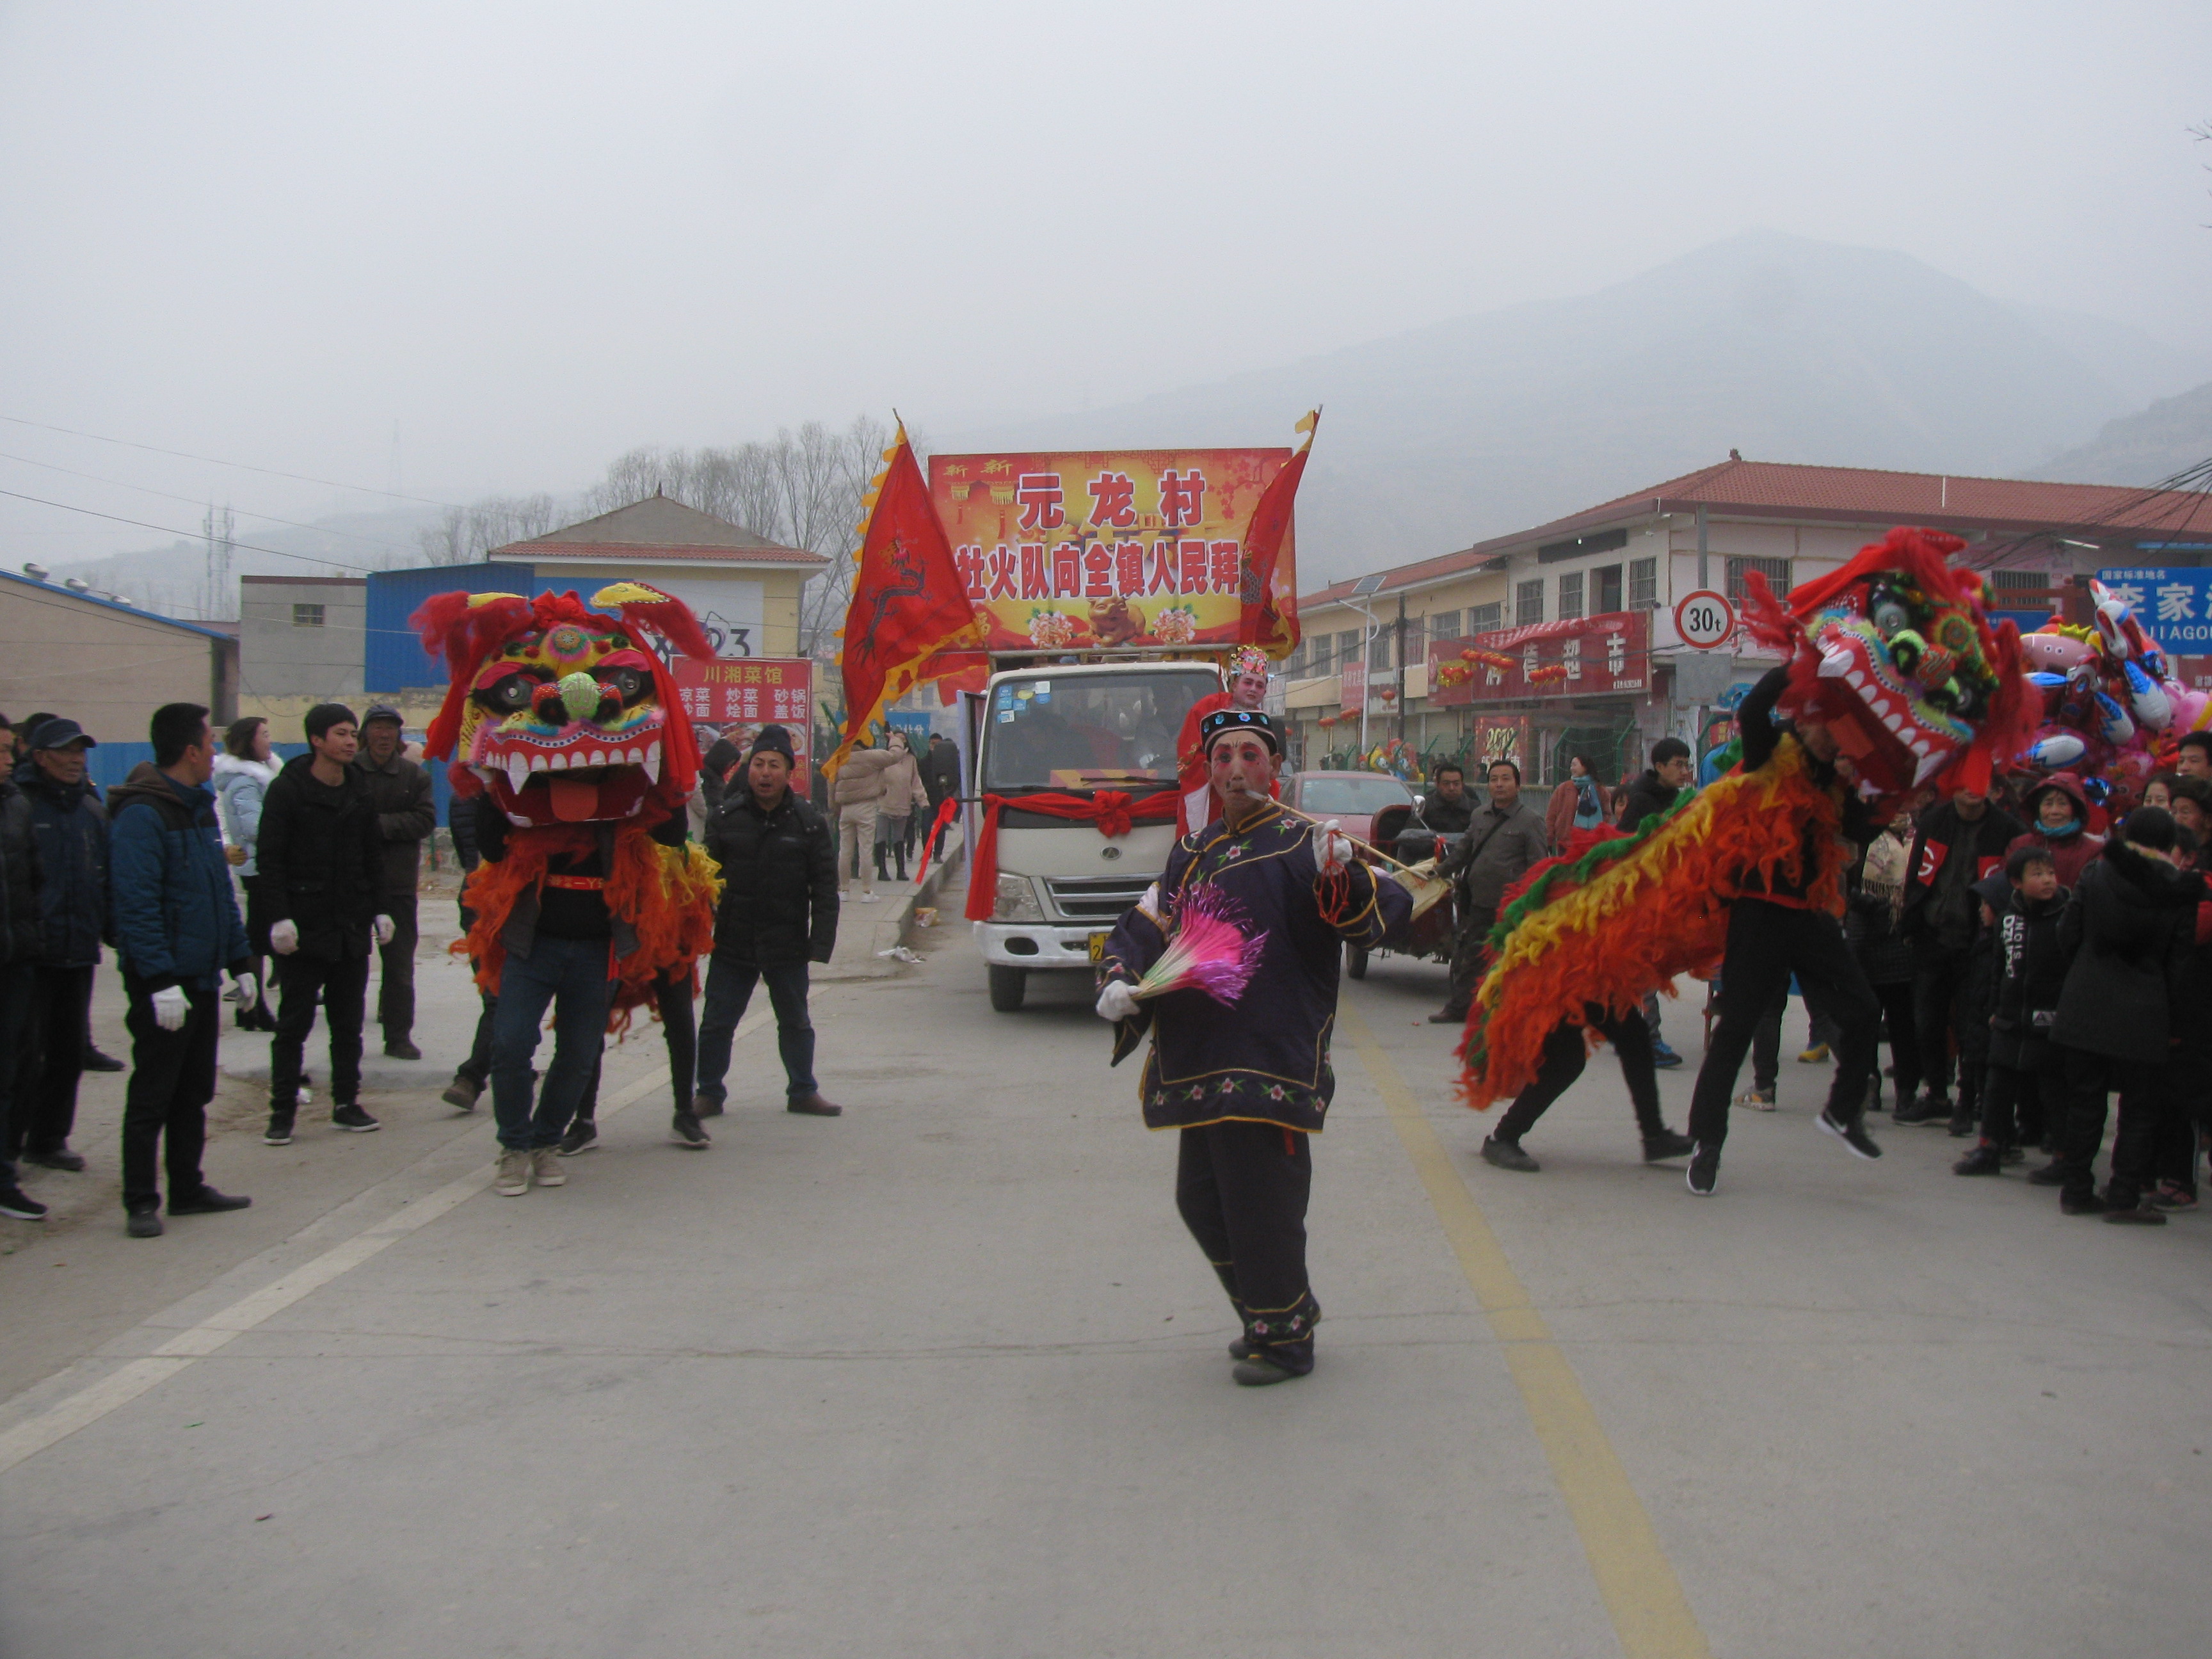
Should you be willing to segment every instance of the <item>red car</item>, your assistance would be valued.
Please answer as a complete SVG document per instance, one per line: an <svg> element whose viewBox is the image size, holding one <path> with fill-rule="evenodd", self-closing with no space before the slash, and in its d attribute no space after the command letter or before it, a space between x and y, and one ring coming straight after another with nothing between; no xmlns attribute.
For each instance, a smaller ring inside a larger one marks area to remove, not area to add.
<svg viewBox="0 0 2212 1659"><path fill-rule="evenodd" d="M1297 773L1284 785L1282 798L1287 805L1302 812L1323 820L1336 819L1345 834L1371 842L1373 817L1391 805L1412 805L1415 797L1407 785L1388 775L1361 771L1310 771Z"/></svg>

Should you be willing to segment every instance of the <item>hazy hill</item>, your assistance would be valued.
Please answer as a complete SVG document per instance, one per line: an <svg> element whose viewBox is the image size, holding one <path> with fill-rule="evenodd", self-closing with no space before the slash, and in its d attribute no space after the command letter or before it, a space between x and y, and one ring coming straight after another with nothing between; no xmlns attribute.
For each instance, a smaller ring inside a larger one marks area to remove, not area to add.
<svg viewBox="0 0 2212 1659"><path fill-rule="evenodd" d="M2067 481L2142 486L2158 483L2212 459L2212 382L2178 396L2165 398L2135 414L2107 422L2094 440L2063 453L2027 476Z"/></svg>
<svg viewBox="0 0 2212 1659"><path fill-rule="evenodd" d="M1723 458L1732 447L1753 459L2004 475L2085 439L2101 422L2200 377L2203 368L2124 325L2062 313L2023 313L1912 257L1757 231L1715 244L1595 293L1462 318L1285 365L1110 408L942 437L942 448L1287 441L1291 422L1316 401L1327 410L1299 506L1302 577L1310 581L1450 549L1611 497Z"/></svg>

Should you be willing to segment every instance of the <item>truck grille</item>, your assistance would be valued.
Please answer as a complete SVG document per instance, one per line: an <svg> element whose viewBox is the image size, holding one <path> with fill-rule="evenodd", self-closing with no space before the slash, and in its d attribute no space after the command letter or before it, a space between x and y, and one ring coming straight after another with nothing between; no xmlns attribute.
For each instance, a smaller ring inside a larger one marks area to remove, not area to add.
<svg viewBox="0 0 2212 1659"><path fill-rule="evenodd" d="M1115 921L1142 896L1154 878L1150 876L1116 876L1109 878L1048 878L1044 883L1051 904L1060 915L1075 921Z"/></svg>

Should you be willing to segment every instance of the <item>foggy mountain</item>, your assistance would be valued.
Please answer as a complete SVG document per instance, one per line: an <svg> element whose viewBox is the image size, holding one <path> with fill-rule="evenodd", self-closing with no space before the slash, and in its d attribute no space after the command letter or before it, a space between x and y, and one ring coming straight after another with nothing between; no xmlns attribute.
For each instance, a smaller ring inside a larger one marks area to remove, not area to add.
<svg viewBox="0 0 2212 1659"><path fill-rule="evenodd" d="M2155 484L2212 459L2212 382L2176 397L2162 399L2140 412L2108 422L2093 441L2063 453L2027 476L2067 481L2138 486Z"/></svg>
<svg viewBox="0 0 2212 1659"><path fill-rule="evenodd" d="M1441 552L1606 500L1741 452L1748 459L2012 476L2090 436L2101 422L2203 378L2212 364L2169 349L2128 325L2073 313L2014 309L1911 256L1757 231L1719 242L1597 292L1450 320L1315 357L1124 404L943 437L945 450L1200 443L1288 443L1293 421L1316 401L1326 411L1299 501L1301 586Z"/></svg>

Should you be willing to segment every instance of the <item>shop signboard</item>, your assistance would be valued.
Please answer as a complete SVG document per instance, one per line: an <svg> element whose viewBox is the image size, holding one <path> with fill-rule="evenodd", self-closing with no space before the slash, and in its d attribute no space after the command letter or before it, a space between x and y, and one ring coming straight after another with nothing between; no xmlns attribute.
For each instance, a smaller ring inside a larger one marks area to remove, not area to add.
<svg viewBox="0 0 2212 1659"><path fill-rule="evenodd" d="M2115 596L2135 606L2136 620L2169 656L2204 652L2212 646L2212 567L2110 568L2098 571L2096 579Z"/></svg>
<svg viewBox="0 0 2212 1659"><path fill-rule="evenodd" d="M1429 643L1430 706L1446 708L1544 697L1583 698L1645 694L1650 688L1650 613L1635 610L1483 633L1467 638Z"/></svg>
<svg viewBox="0 0 2212 1659"><path fill-rule="evenodd" d="M669 659L680 705L690 718L721 727L780 724L788 730L795 753L794 775L803 780L809 775L812 726L812 662L804 659L747 659L705 662L678 654Z"/></svg>

